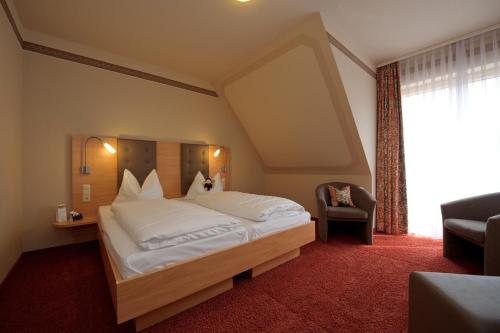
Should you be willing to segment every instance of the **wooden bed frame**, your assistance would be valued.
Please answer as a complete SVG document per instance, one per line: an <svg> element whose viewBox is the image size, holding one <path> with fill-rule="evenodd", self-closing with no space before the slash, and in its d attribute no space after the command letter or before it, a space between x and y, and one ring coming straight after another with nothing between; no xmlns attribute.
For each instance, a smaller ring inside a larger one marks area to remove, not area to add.
<svg viewBox="0 0 500 333"><path fill-rule="evenodd" d="M233 287L233 277L238 274L250 270L252 278L300 255L300 247L315 240L315 226L313 222L279 232L236 246L208 253L202 256L180 262L166 268L155 270L126 279L122 277L103 240L101 222L98 213L99 206L109 205L116 197L119 167L119 154L111 154L106 151L99 140L86 140L87 136L72 136L72 208L83 213L86 219L97 220L98 226L97 236L118 324L134 319L137 332L226 291ZM182 196L182 175L183 165L182 160L183 144L173 142L143 141L143 146L134 144L132 148L136 153L135 157L142 171L156 168L166 199ZM203 159L190 160L186 167L201 170L208 164L208 175L212 177L219 172L225 180L225 190L229 190L229 148L224 146L223 153L216 157L214 153L221 146L213 145L202 145L208 147L208 153L202 152ZM103 138L120 152L120 142L125 147L132 140L113 137ZM82 161L82 147L86 147L86 162L92 166L92 174L81 174L80 169ZM93 199L89 202L82 202L82 184L88 184L92 186ZM151 144L155 145L155 158L151 158L147 153L151 152ZM139 157L143 151L145 158ZM191 149L186 144L185 149ZM128 162L126 153L124 159ZM156 159L155 163L149 162Z"/></svg>
<svg viewBox="0 0 500 333"><path fill-rule="evenodd" d="M243 244L207 254L190 260L180 262L167 268L159 269L126 279L122 278L102 239L101 225L99 220L98 236L102 258L116 314L118 324L134 319L136 331L142 330L209 299L233 288L233 277L238 274L250 270L253 278L300 255L300 247L305 245L315 240L315 225L313 221L309 223L271 234Z"/></svg>

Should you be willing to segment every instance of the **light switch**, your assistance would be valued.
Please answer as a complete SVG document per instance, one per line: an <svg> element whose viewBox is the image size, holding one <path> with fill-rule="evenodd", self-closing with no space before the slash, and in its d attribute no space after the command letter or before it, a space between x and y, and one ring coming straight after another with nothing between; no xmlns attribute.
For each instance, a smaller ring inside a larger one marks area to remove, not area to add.
<svg viewBox="0 0 500 333"><path fill-rule="evenodd" d="M85 202L90 202L91 200L91 185L89 184L83 184L82 187L82 201Z"/></svg>

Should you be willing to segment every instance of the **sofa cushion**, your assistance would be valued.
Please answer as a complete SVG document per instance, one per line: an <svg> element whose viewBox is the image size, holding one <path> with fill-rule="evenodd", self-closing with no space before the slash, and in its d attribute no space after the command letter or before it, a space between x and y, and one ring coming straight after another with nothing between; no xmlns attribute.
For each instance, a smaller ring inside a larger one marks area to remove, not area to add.
<svg viewBox="0 0 500 333"><path fill-rule="evenodd" d="M458 235L480 243L484 243L485 239L486 227L486 223L482 221L469 220L449 218L444 220L444 227L454 233Z"/></svg>
<svg viewBox="0 0 500 333"><path fill-rule="evenodd" d="M409 301L409 333L424 332L428 333L439 332L500 332L500 277L425 272L414 272L410 274Z"/></svg>
<svg viewBox="0 0 500 333"><path fill-rule="evenodd" d="M327 207L327 217L331 219L335 219L358 220L366 220L368 217L368 213L365 211L359 208L351 207Z"/></svg>

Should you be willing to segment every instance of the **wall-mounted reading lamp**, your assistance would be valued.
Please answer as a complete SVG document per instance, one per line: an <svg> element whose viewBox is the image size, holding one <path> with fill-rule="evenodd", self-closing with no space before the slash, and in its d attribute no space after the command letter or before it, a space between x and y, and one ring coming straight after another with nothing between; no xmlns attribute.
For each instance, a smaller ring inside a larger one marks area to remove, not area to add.
<svg viewBox="0 0 500 333"><path fill-rule="evenodd" d="M214 158L218 158L221 154L221 153L225 153L225 148L222 146L218 146L216 150L215 150L213 154ZM228 169L227 165L228 161L226 160L224 160L224 165L221 166L220 171L224 173L227 173L227 169Z"/></svg>
<svg viewBox="0 0 500 333"><path fill-rule="evenodd" d="M80 170L81 174L90 174L91 170L90 166L87 165L86 156L87 144L91 139L95 139L99 141L103 144L104 147L109 153L114 154L116 153L116 149L108 143L103 140L102 138L94 136L90 136L84 141L82 141L82 159L81 168Z"/></svg>

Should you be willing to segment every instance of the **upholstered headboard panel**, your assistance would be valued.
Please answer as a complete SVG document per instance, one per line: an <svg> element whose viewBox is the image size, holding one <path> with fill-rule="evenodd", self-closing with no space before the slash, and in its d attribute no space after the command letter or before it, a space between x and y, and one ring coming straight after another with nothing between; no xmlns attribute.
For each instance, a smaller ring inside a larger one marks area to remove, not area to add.
<svg viewBox="0 0 500 333"><path fill-rule="evenodd" d="M201 171L204 177L208 177L209 173L209 145L191 144L181 144L181 188L182 194L186 194L198 171Z"/></svg>
<svg viewBox="0 0 500 333"><path fill-rule="evenodd" d="M150 141L127 139L117 139L117 171L118 189L119 189L122 181L124 169L127 169L132 172L141 186L142 184L149 173L154 169L156 169L156 141Z"/></svg>
<svg viewBox="0 0 500 333"><path fill-rule="evenodd" d="M201 171L205 177L214 177L217 173L221 175L225 190L230 190L229 153L228 147L224 147L216 157L214 152L221 147L217 145L195 144L183 144L176 142L148 141L129 139L124 139L106 136L101 138L117 150L116 154L109 153L98 140L89 140L87 147L87 163L91 168L91 174L81 174L80 169L82 161L82 145L88 136L76 135L71 138L71 167L72 209L83 213L85 219L96 220L99 207L111 204L115 198L122 181L124 168L130 169L141 184L152 169L156 168L165 198L177 198L186 194L197 172ZM83 184L91 185L91 199L88 203L83 201Z"/></svg>

